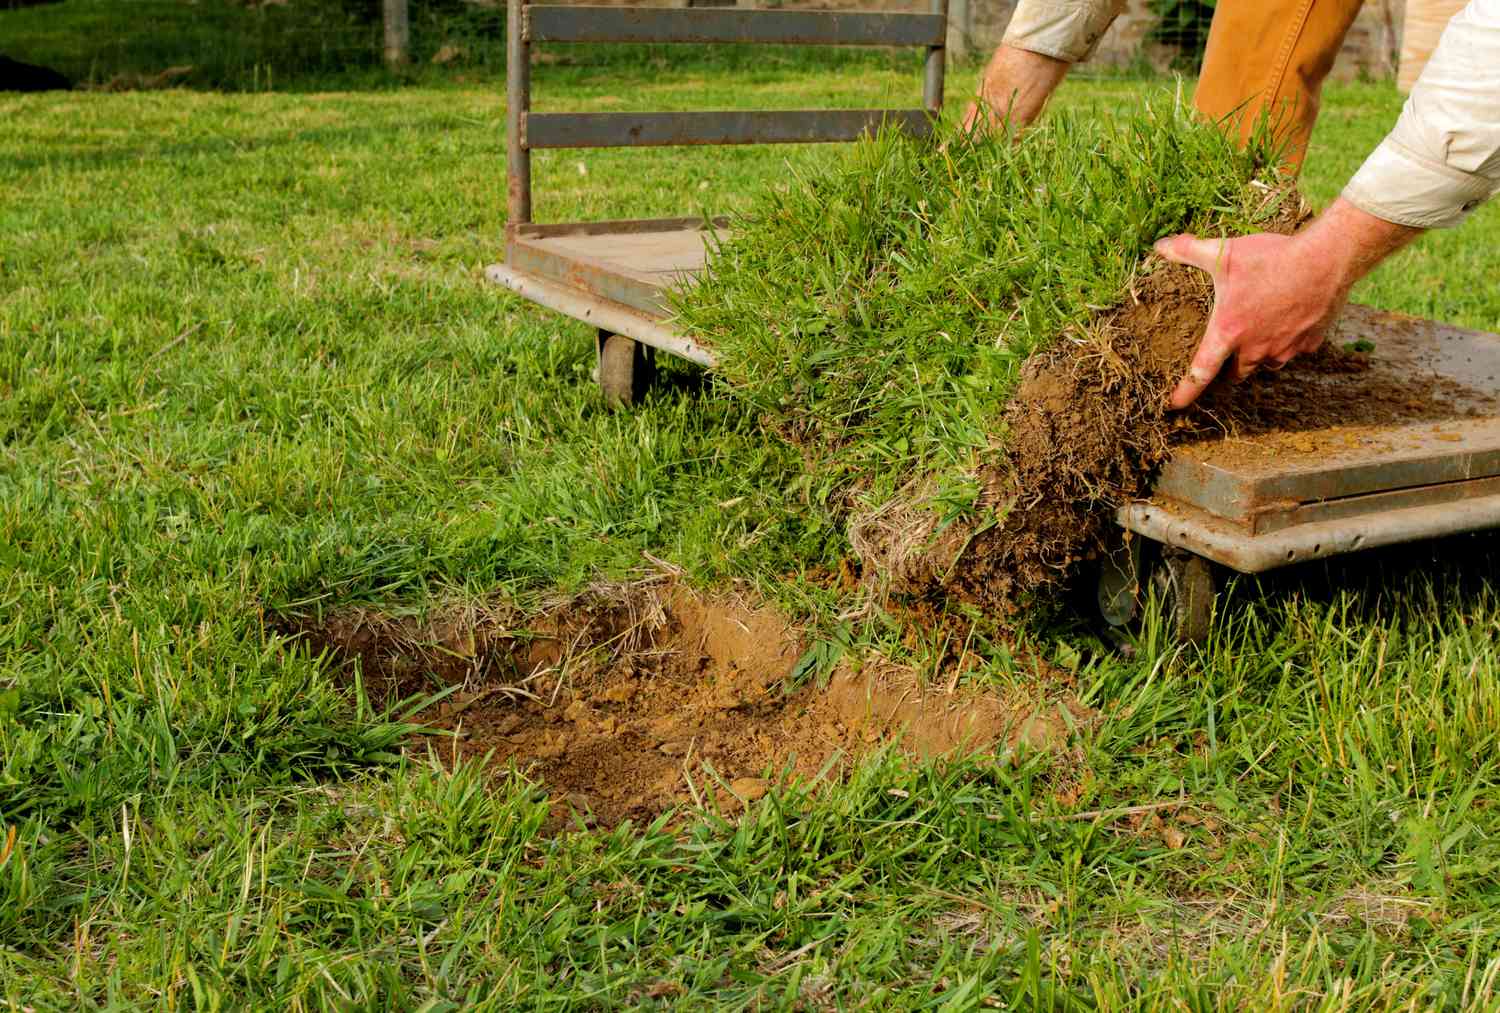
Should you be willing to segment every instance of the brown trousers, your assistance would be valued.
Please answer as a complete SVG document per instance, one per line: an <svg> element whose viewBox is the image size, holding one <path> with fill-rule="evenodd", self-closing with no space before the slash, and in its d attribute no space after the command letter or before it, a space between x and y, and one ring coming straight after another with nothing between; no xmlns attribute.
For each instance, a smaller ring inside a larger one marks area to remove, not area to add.
<svg viewBox="0 0 1500 1013"><path fill-rule="evenodd" d="M1279 142L1285 145L1283 160L1290 169L1299 169L1319 110L1321 89L1363 0L1218 0L1194 101L1200 111L1248 140L1263 116Z"/></svg>

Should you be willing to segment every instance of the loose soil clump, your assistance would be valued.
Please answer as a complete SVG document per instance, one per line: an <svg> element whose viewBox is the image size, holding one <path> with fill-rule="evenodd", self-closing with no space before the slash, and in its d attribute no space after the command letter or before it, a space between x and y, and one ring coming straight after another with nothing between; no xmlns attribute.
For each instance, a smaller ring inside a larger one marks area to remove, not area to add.
<svg viewBox="0 0 1500 1013"><path fill-rule="evenodd" d="M1072 726L1087 720L1088 712L1056 681L1014 695L960 686L926 686L915 672L877 658L838 667L826 684L787 689L806 647L802 635L775 611L734 596L706 596L674 584L600 588L527 619L504 610L419 624L354 612L301 628L304 636L342 661L336 670L348 681L358 669L371 696L391 701L445 683L463 688L416 719L451 736L428 737L410 746L449 761L481 759L500 769L515 767L540 781L559 805L556 819L610 826L626 819L646 820L679 805L712 805L729 812L762 796L777 781L836 777L856 758L887 745L923 759L965 752L1007 757L1017 749L1061 750Z"/></svg>
<svg viewBox="0 0 1500 1013"><path fill-rule="evenodd" d="M1145 493L1149 478L1170 452L1171 421L1166 412L1167 394L1184 372L1203 333L1212 303L1212 285L1200 271L1159 261L1131 289L1126 303L1099 318L1091 334L1079 340L1063 340L1026 364L1019 392L1006 413L1007 439L1000 462L984 470L986 495L1000 513L998 523L970 539L962 557L949 564L946 589L964 598L1007 611L1062 580L1078 562L1098 550L1109 507Z"/></svg>

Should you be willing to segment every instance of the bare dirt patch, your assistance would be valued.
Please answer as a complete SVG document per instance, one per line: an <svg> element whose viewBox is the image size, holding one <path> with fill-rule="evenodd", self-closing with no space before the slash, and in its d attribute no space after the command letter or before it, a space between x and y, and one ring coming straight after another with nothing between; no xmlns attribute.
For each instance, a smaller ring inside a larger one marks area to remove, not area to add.
<svg viewBox="0 0 1500 1013"><path fill-rule="evenodd" d="M462 689L420 716L421 721L452 735L413 744L447 759L483 758L501 770L513 765L543 782L551 795L585 820L609 826L627 818L647 820L677 805L715 804L729 812L762 796L777 780L837 776L856 758L890 744L917 758L976 752L1004 759L1018 749L1061 750L1074 726L1090 717L1054 672L1011 694L959 685L929 686L912 670L877 659L839 666L825 684L787 690L807 643L778 612L732 595L702 595L673 582L654 586L604 587L526 618L504 609L449 615L423 624L355 611L297 627L316 647L332 651L346 680L359 671L372 698L391 700L456 682Z"/></svg>

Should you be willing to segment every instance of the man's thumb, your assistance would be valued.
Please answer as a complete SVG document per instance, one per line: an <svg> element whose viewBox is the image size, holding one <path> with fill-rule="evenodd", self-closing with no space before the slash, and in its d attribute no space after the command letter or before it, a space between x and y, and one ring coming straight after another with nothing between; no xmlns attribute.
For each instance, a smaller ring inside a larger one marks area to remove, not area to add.
<svg viewBox="0 0 1500 1013"><path fill-rule="evenodd" d="M1179 234L1158 240L1154 245L1155 251L1166 260L1199 268L1212 274L1222 265L1227 245L1223 240L1205 240L1189 234Z"/></svg>

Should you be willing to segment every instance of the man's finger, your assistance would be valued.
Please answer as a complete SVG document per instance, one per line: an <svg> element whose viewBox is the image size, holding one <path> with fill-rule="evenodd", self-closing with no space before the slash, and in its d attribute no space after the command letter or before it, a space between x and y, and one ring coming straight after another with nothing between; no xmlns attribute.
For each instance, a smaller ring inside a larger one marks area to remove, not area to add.
<svg viewBox="0 0 1500 1013"><path fill-rule="evenodd" d="M1159 255L1172 262L1196 267L1212 275L1222 266L1227 255L1227 241L1202 239L1189 234L1179 234L1161 239L1154 244L1154 248Z"/></svg>
<svg viewBox="0 0 1500 1013"><path fill-rule="evenodd" d="M1258 368L1266 364L1266 360L1261 359L1249 360L1244 355L1236 354L1232 366L1232 381L1237 384L1248 378Z"/></svg>
<svg viewBox="0 0 1500 1013"><path fill-rule="evenodd" d="M1170 407L1175 410L1186 408L1212 383L1234 351L1233 346L1218 336L1211 318L1204 337L1197 350L1187 373L1173 390L1170 400Z"/></svg>

